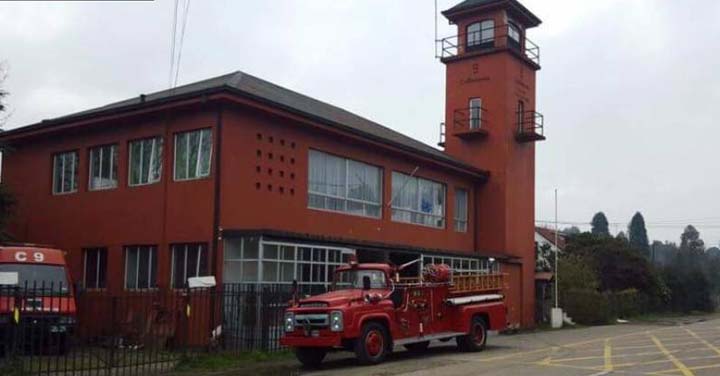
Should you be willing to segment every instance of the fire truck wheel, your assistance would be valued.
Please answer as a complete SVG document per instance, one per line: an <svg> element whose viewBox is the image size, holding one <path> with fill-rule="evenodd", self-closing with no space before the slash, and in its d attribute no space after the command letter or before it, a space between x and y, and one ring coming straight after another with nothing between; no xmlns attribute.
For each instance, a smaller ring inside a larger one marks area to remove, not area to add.
<svg viewBox="0 0 720 376"><path fill-rule="evenodd" d="M308 347L299 347L295 349L295 353L296 357L304 366L313 368L317 367L321 364L327 353L327 349L322 348Z"/></svg>
<svg viewBox="0 0 720 376"><path fill-rule="evenodd" d="M428 341L423 341L425 342L421 342L404 345L404 346L409 352L414 353L421 353L425 351L429 346L430 342Z"/></svg>
<svg viewBox="0 0 720 376"><path fill-rule="evenodd" d="M360 336L355 342L355 350L356 356L361 364L376 364L382 362L385 358L390 346L389 337L386 328L381 324L375 322L371 322L364 325Z"/></svg>
<svg viewBox="0 0 720 376"><path fill-rule="evenodd" d="M480 351L485 348L487 337L487 333L485 321L479 317L474 317L471 322L470 329L468 335L461 336L457 337L458 346L461 351L472 352Z"/></svg>

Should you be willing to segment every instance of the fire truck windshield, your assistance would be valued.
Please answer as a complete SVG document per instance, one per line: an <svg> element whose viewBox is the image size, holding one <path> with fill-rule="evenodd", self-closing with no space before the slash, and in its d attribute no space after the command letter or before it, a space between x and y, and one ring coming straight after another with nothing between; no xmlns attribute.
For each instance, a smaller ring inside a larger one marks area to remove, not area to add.
<svg viewBox="0 0 720 376"><path fill-rule="evenodd" d="M370 285L372 289L383 289L387 287L385 272L380 270L360 269L350 269L336 272L335 279L333 283L333 290L352 289L363 289L363 278L367 276L370 278Z"/></svg>
<svg viewBox="0 0 720 376"><path fill-rule="evenodd" d="M64 295L68 293L69 288L66 276L66 272L64 266L52 265L26 264L0 264L0 273L18 273L18 283L16 286L0 285L0 291L6 294L14 288L18 287L22 289L27 289L31 294L35 289L39 293L45 293L55 295L59 294Z"/></svg>

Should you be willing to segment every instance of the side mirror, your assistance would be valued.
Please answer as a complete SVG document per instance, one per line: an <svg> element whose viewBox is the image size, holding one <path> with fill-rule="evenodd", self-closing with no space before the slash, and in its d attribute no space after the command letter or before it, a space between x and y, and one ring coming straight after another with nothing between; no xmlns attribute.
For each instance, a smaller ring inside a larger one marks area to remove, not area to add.
<svg viewBox="0 0 720 376"><path fill-rule="evenodd" d="M371 288L371 280L369 276L364 276L362 282L363 280L363 290L370 290Z"/></svg>

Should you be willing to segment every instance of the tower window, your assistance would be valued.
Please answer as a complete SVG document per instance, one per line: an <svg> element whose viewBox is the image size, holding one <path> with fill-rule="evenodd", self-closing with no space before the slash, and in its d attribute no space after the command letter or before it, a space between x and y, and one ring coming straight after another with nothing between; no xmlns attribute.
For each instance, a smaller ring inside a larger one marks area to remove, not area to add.
<svg viewBox="0 0 720 376"><path fill-rule="evenodd" d="M521 99L519 102L518 100L517 111L517 118L518 130L522 133L523 127L525 108L524 103Z"/></svg>
<svg viewBox="0 0 720 376"><path fill-rule="evenodd" d="M468 49L483 48L494 47L494 35L495 27L494 20L485 20L483 21L471 24L467 27L466 44Z"/></svg>
<svg viewBox="0 0 720 376"><path fill-rule="evenodd" d="M482 112L482 102L481 98L473 98L469 100L469 129L480 129L482 124L481 120Z"/></svg>
<svg viewBox="0 0 720 376"><path fill-rule="evenodd" d="M514 24L509 22L508 27L508 45L513 48L518 49L520 49L521 45L521 34L520 29Z"/></svg>

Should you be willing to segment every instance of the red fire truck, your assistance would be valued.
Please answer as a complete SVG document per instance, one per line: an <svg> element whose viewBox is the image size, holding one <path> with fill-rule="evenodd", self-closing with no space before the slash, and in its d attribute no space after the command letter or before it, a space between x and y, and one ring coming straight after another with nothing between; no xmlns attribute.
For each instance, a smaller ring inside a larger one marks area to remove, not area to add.
<svg viewBox="0 0 720 376"><path fill-rule="evenodd" d="M11 341L20 342L33 349L49 349L60 352L64 352L68 334L75 328L77 313L74 292L63 251L47 247L26 244L12 245L0 245L0 341L4 346L9 345ZM0 348L0 352L4 352L5 348Z"/></svg>
<svg viewBox="0 0 720 376"><path fill-rule="evenodd" d="M486 343L488 330L502 330L507 327L503 274L454 273L445 265L426 265L420 278L400 278L400 272L412 262L399 267L386 264L362 264L352 261L349 265L336 268L331 292L302 299L294 298L284 317L284 335L279 342L283 345L293 348L299 361L307 366L318 366L329 351L339 350L354 351L361 364L375 364L383 361L394 346L402 345L410 351L417 352L424 351L433 340L447 341L455 338L460 351L481 351Z"/></svg>

